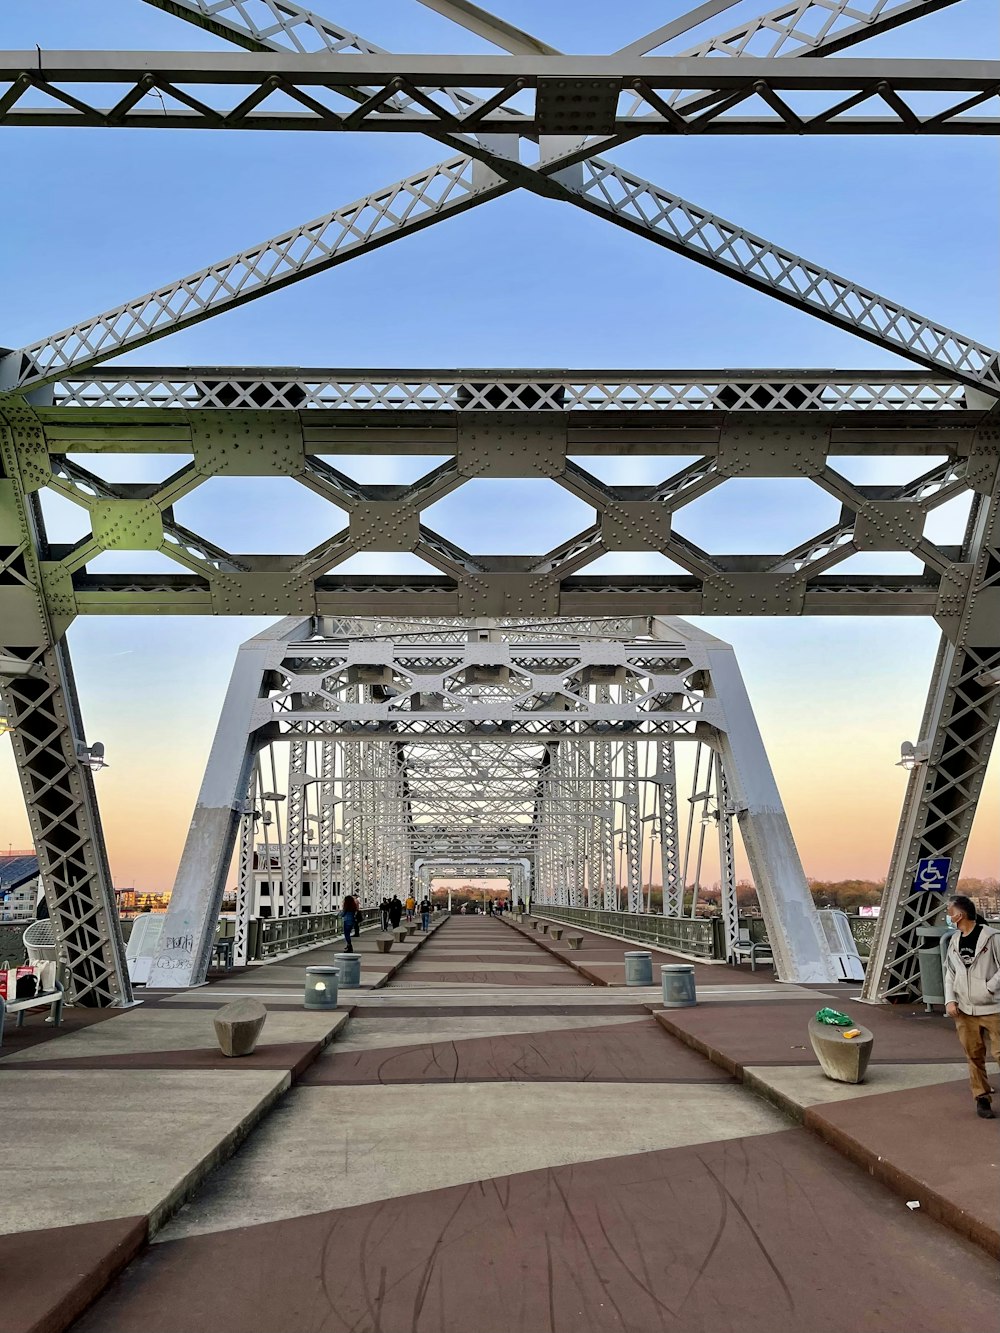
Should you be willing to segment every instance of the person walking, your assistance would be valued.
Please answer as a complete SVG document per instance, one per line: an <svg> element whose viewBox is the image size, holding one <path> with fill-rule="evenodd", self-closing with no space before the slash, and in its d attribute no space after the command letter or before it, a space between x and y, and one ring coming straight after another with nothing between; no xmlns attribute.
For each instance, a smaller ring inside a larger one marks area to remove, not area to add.
<svg viewBox="0 0 1000 1333"><path fill-rule="evenodd" d="M416 901L411 891L406 900L405 906L408 923L412 923L414 918L414 912L416 905Z"/></svg>
<svg viewBox="0 0 1000 1333"><path fill-rule="evenodd" d="M946 1013L954 1019L958 1036L967 1057L970 1082L977 1115L985 1119L996 1119L991 1102L993 1091L986 1070L986 1046L984 1032L989 1038L994 1062L1000 1065L1000 933L986 924L971 899L963 895L955 895L948 900L947 915L956 932L950 940L945 959L945 989Z"/></svg>
<svg viewBox="0 0 1000 1333"><path fill-rule="evenodd" d="M420 902L421 924L421 928L423 932L427 932L430 928L431 904L430 899L426 897Z"/></svg>
<svg viewBox="0 0 1000 1333"><path fill-rule="evenodd" d="M403 905L398 895L394 895L389 905L389 918L392 929L398 928L401 922L403 913Z"/></svg>
<svg viewBox="0 0 1000 1333"><path fill-rule="evenodd" d="M385 933L389 928L389 915L390 903L388 898L384 896L380 903L381 930Z"/></svg>
<svg viewBox="0 0 1000 1333"><path fill-rule="evenodd" d="M351 941L355 928L356 919L358 911L358 904L356 898L348 893L343 899L342 907L343 915L343 928L346 952L353 952L353 947Z"/></svg>

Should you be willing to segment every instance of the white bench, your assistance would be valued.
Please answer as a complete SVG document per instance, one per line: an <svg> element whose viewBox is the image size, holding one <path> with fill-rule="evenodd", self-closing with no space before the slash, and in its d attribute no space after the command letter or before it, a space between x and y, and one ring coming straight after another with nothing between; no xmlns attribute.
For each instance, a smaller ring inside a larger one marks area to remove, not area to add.
<svg viewBox="0 0 1000 1333"><path fill-rule="evenodd" d="M57 1026L61 1023L64 994L62 985L57 980L56 989L22 999L6 1000L0 996L0 1047L2 1043L4 1021L8 1013L17 1013L17 1028L23 1027L24 1015L29 1009L49 1006L51 1010L49 1021Z"/></svg>

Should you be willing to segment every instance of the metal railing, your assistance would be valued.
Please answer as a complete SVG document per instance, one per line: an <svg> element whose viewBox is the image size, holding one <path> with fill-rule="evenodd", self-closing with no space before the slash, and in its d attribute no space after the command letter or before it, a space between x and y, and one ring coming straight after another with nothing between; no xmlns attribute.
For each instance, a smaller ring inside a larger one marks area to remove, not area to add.
<svg viewBox="0 0 1000 1333"><path fill-rule="evenodd" d="M343 936L343 912L313 913L294 916L263 918L251 921L249 956L254 959L262 959L318 946ZM370 930L381 925L376 911L360 925L362 931Z"/></svg>
<svg viewBox="0 0 1000 1333"><path fill-rule="evenodd" d="M597 909L574 908L535 904L531 914L598 930L630 942L653 944L662 948L706 959L725 959L722 918L682 918Z"/></svg>
<svg viewBox="0 0 1000 1333"><path fill-rule="evenodd" d="M248 943L249 958L259 960L314 947L343 937L343 912L338 911L327 913L310 913L294 916L251 919ZM381 929L380 912L369 907L360 928L361 932ZM432 922L442 914L439 909L432 912ZM419 926L419 912L410 927Z"/></svg>

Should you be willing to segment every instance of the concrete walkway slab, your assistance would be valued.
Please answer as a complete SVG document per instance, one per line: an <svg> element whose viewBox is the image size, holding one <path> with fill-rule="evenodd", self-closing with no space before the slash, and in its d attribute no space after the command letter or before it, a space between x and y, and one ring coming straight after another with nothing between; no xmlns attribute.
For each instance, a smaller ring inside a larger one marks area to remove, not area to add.
<svg viewBox="0 0 1000 1333"><path fill-rule="evenodd" d="M887 1093L898 1092L957 1080L964 1083L967 1077L965 1064L887 1064L870 1066L862 1084L847 1084L827 1079L818 1064L803 1066L745 1066L742 1071L744 1084L772 1100L796 1119L801 1120L805 1108Z"/></svg>
<svg viewBox="0 0 1000 1333"><path fill-rule="evenodd" d="M235 1146L290 1084L288 1072L255 1070L234 1074L212 1071L116 1071L114 1078L100 1071L43 1071L23 1068L0 1077L0 1122L4 1127L4 1186L9 1198L27 1203L0 1211L0 1234L139 1216L148 1218L151 1232L203 1176ZM65 1132L68 1123L80 1124L81 1109L86 1108L86 1134Z"/></svg>
<svg viewBox="0 0 1000 1333"><path fill-rule="evenodd" d="M994 1271L987 1257L896 1201L801 1129L522 1172L254 1226L236 1227L155 1244L81 1324L76 1333L459 1333L787 1333L986 1333L996 1325Z"/></svg>
<svg viewBox="0 0 1000 1333"><path fill-rule="evenodd" d="M119 1014L114 1020L67 1035L56 1048L46 1044L12 1055L2 1068L33 1064L58 1058L60 1062L116 1056L131 1056L143 1053L206 1050L219 1053L212 1017L221 1003L215 1009L139 1008ZM269 1010L259 1041L259 1051L275 1044L302 1043L325 1045L347 1019L347 1012L303 1011L301 1003L297 1012ZM243 1061L227 1060L228 1067L239 1068Z"/></svg>
<svg viewBox="0 0 1000 1333"><path fill-rule="evenodd" d="M340 1087L295 1087L226 1169L217 1173L161 1235L165 1240L339 1208L505 1175L513 1162L529 1170L787 1129L787 1120L769 1104L732 1085L634 1086L628 1092L628 1114L623 1113L621 1084L557 1084L475 1083L414 1086ZM508 1130L531 1125L531 1133Z"/></svg>

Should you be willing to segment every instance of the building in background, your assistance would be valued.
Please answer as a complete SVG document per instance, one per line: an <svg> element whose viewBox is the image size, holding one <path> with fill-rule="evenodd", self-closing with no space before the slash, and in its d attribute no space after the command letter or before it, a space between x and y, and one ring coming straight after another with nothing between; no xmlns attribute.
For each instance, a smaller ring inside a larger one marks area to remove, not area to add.
<svg viewBox="0 0 1000 1333"><path fill-rule="evenodd" d="M253 898L250 915L256 919L286 916L283 874L286 843L271 843L266 847L258 846L253 859ZM308 914L319 909L320 885L320 867L319 848L306 845L303 856L302 882L300 905L300 914ZM339 845L332 849L331 879L329 911L339 910L341 902L341 854Z"/></svg>
<svg viewBox="0 0 1000 1333"><path fill-rule="evenodd" d="M41 886L37 855L31 850L12 850L0 856L0 919L7 921L30 921L34 919Z"/></svg>
<svg viewBox="0 0 1000 1333"><path fill-rule="evenodd" d="M114 893L120 917L126 921L145 911L164 912L169 904L170 894L143 893L133 886L121 888L115 888Z"/></svg>

